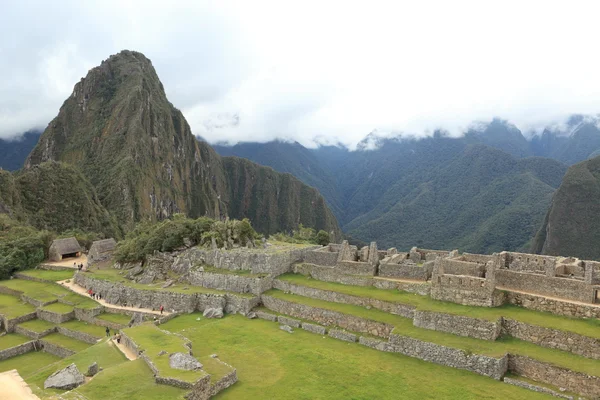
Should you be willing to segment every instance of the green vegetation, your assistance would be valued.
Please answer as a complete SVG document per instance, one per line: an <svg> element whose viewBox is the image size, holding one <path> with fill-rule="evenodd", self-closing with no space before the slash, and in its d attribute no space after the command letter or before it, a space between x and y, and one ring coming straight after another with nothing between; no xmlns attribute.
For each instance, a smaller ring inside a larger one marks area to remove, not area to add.
<svg viewBox="0 0 600 400"><path fill-rule="evenodd" d="M97 303L90 298L75 293L55 283L48 283L16 279L0 281L0 285L11 289L23 292L27 296L40 301L47 302L59 299L60 298L67 302L68 302L79 308L95 308L99 306Z"/></svg>
<svg viewBox="0 0 600 400"><path fill-rule="evenodd" d="M5 215L0 213L0 279L5 279L16 271L32 268L45 259L45 251L49 246L51 235L45 231L39 231L29 226L23 225ZM0 210L2 202L2 180L3 176L6 172L0 170Z"/></svg>
<svg viewBox="0 0 600 400"><path fill-rule="evenodd" d="M467 352L498 357L508 353L519 354L574 370L594 375L600 374L600 364L595 360L589 359L566 352L542 347L527 342L512 338L505 338L495 341L488 341L466 337L415 327L410 319L391 314L375 309L367 309L363 307L345 304L334 303L285 293L274 289L264 293L276 298L323 309L335 311L393 325L398 334L451 347L462 349Z"/></svg>
<svg viewBox="0 0 600 400"><path fill-rule="evenodd" d="M330 235L328 232L321 230L318 233L313 229L309 227L304 227L301 223L298 228L293 230L290 234L282 233L278 233L270 236L273 239L282 242L294 243L303 244L315 244L326 245L330 243Z"/></svg>
<svg viewBox="0 0 600 400"><path fill-rule="evenodd" d="M13 369L17 369L19 373L23 378L31 375L43 368L60 360L60 357L41 351L35 351L0 361L0 373L12 370Z"/></svg>
<svg viewBox="0 0 600 400"><path fill-rule="evenodd" d="M73 338L62 335L58 333L52 333L43 337L43 340L56 345L76 352L80 352L90 347L90 344L84 342Z"/></svg>
<svg viewBox="0 0 600 400"><path fill-rule="evenodd" d="M72 312L74 310L73 306L61 303L54 303L43 307L42 310L50 311L56 313L62 314L66 314Z"/></svg>
<svg viewBox="0 0 600 400"><path fill-rule="evenodd" d="M32 320L21 323L18 325L26 329L39 333L43 332L56 326L55 324L44 320L38 319L37 318Z"/></svg>
<svg viewBox="0 0 600 400"><path fill-rule="evenodd" d="M73 278L74 270L52 270L37 269L33 270L20 271L20 273L28 276L45 280L49 282L55 282Z"/></svg>
<svg viewBox="0 0 600 400"><path fill-rule="evenodd" d="M98 319L102 319L101 320L112 322L126 326L132 318L129 316L124 314L112 313L105 312L95 317Z"/></svg>
<svg viewBox="0 0 600 400"><path fill-rule="evenodd" d="M161 327L182 334L192 340L194 351L199 354L217 353L220 359L236 368L239 381L230 388L218 395L214 399L371 399L375 396L379 399L417 399L432 398L457 399L543 399L543 395L512 386L475 374L426 362L396 354L382 352L359 345L320 336L298 329L291 335L278 329L277 324L261 320L249 320L241 316L227 316L220 320L206 320L196 321L198 314L178 316Z"/></svg>
<svg viewBox="0 0 600 400"><path fill-rule="evenodd" d="M11 319L35 312L35 307L28 303L21 301L18 297L4 294L0 294L0 314L5 316L6 318Z"/></svg>
<svg viewBox="0 0 600 400"><path fill-rule="evenodd" d="M31 340L31 339L25 336L16 333L7 334L0 337L0 351L9 348L14 347L27 342Z"/></svg>
<svg viewBox="0 0 600 400"><path fill-rule="evenodd" d="M469 306L435 300L429 297L398 290L384 290L369 286L365 287L346 285L315 280L299 274L286 274L278 277L278 279L302 286L332 291L355 296L415 306L419 310L440 312L490 320L494 321L502 317L513 319L534 325L577 333L582 335L600 339L600 322L595 319L581 319L564 317L549 313L540 312L508 304L498 307L483 307Z"/></svg>

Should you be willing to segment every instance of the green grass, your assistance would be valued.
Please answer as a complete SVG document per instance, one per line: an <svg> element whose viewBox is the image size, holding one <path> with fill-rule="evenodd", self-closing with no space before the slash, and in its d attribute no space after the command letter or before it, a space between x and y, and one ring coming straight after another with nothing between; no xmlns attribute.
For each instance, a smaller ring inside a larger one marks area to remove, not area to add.
<svg viewBox="0 0 600 400"><path fill-rule="evenodd" d="M56 333L52 333L43 337L43 340L56 345L76 352L80 352L90 347L91 345L82 341Z"/></svg>
<svg viewBox="0 0 600 400"><path fill-rule="evenodd" d="M261 320L249 320L239 315L230 315L220 320L204 319L197 321L198 313L178 316L161 327L179 333L192 340L195 353L200 354L218 353L220 359L236 368L239 381L214 398L219 400L234 399L332 399L405 399L409 400L434 399L478 400L483 399L546 399L543 395L509 385L469 372L426 362L398 354L382 352L353 343L349 343L317 335L298 329L291 335L278 329L277 324Z"/></svg>
<svg viewBox="0 0 600 400"><path fill-rule="evenodd" d="M125 329L124 331L152 361L159 370L161 377L170 377L189 382L194 382L207 374L203 371L189 371L173 369L169 366L169 354L159 356L158 353L163 350L169 353L184 352L189 351L184 345L183 339L176 335L165 332L149 322L132 328Z"/></svg>
<svg viewBox="0 0 600 400"><path fill-rule="evenodd" d="M202 266L205 272L223 274L232 275L236 275L251 278L263 278L269 275L265 273L257 274L252 273L250 270L233 270L218 268L211 266Z"/></svg>
<svg viewBox="0 0 600 400"><path fill-rule="evenodd" d="M161 285L165 282L156 282L149 285L137 283L125 278L124 275L119 275L120 270L112 268L106 268L108 269L95 270L88 272L90 276L97 279L120 283L126 286L137 289L149 291L168 292L188 294L200 293L207 294L233 294L230 292L217 290L179 283L175 283L167 288L162 288ZM233 293L237 296L244 297L255 297L251 294ZM189 289L183 289L187 287Z"/></svg>
<svg viewBox="0 0 600 400"><path fill-rule="evenodd" d="M27 296L43 302L47 302L63 298L69 302L81 308L93 308L98 307L98 304L90 298L86 296L79 295L55 283L49 283L39 282L17 279L8 280L0 281L0 285L11 289L21 291Z"/></svg>
<svg viewBox="0 0 600 400"><path fill-rule="evenodd" d="M100 314L95 318L99 319L120 324L124 326L127 326L131 319L131 317L127 315L124 314L112 313L105 312L105 313Z"/></svg>
<svg viewBox="0 0 600 400"><path fill-rule="evenodd" d="M600 376L600 361L589 359L567 352L546 348L513 338L503 338L496 341L481 340L417 327L414 326L411 319L391 314L375 309L368 309L358 306L323 301L286 293L274 289L264 293L273 297L297 303L339 312L393 325L395 328L394 333L418 339L464 350L468 352L498 357L510 353L522 355L592 375Z"/></svg>
<svg viewBox="0 0 600 400"><path fill-rule="evenodd" d="M13 319L30 313L35 312L35 307L28 303L24 302L18 297L4 294L0 294L0 314L4 315L9 319Z"/></svg>
<svg viewBox="0 0 600 400"><path fill-rule="evenodd" d="M29 330L39 333L43 332L56 326L55 324L44 320L38 319L34 319L20 324L18 325Z"/></svg>
<svg viewBox="0 0 600 400"><path fill-rule="evenodd" d="M28 353L0 361L0 373L8 371L13 369L17 369L21 377L29 376L41 369L60 360L60 357L41 351Z"/></svg>
<svg viewBox="0 0 600 400"><path fill-rule="evenodd" d="M22 335L14 333L10 333L2 336L0 336L0 350L2 350L17 346L24 343L31 341L32 339Z"/></svg>
<svg viewBox="0 0 600 400"><path fill-rule="evenodd" d="M70 330L82 332L93 336L99 339L105 336L105 327L100 326L91 324L83 321L72 320L61 324L59 326Z"/></svg>
<svg viewBox="0 0 600 400"><path fill-rule="evenodd" d="M66 304L60 303L54 303L43 307L42 310L50 311L56 313L62 314L66 314L72 312L74 309L74 307Z"/></svg>
<svg viewBox="0 0 600 400"><path fill-rule="evenodd" d="M124 363L116 367L107 369L101 372L88 383L68 393L64 394L61 398L65 400L81 400L82 396L87 399L126 400L136 399L153 400L169 400L182 399L187 392L186 390L167 385L155 384L152 372L141 358L136 360Z"/></svg>
<svg viewBox="0 0 600 400"><path fill-rule="evenodd" d="M372 286L363 287L346 285L321 281L298 274L286 274L279 277L278 279L295 284L324 290L328 290L356 296L415 306L420 310L441 312L450 314L461 315L495 321L502 317L508 318L543 327L573 332L586 336L600 339L600 321L593 319L579 319L560 316L549 313L535 311L512 305L504 305L500 307L484 307L468 306L435 300L429 297L398 290L389 290L379 289Z"/></svg>
<svg viewBox="0 0 600 400"><path fill-rule="evenodd" d="M20 271L19 273L25 275L45 280L52 282L60 281L73 278L74 270L57 270L59 271L52 270L37 269L33 270Z"/></svg>

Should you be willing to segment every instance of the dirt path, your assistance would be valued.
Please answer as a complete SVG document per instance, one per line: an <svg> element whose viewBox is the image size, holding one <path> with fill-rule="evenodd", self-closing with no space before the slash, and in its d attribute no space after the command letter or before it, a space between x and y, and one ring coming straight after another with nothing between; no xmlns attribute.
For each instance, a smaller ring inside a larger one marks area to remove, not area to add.
<svg viewBox="0 0 600 400"><path fill-rule="evenodd" d="M108 303L104 300L93 299L98 303L104 306L112 308L119 309L136 312L142 312L159 316L162 314L158 311L146 308L142 308L122 306L112 304ZM87 289L75 283L72 278L67 280L60 281L56 282L77 293L85 296L89 296ZM170 313L164 310L163 315L169 315Z"/></svg>
<svg viewBox="0 0 600 400"><path fill-rule="evenodd" d="M70 257L64 259L60 261L45 261L41 264L55 266L68 267L74 269L78 269L76 268L78 267L74 266L74 263L78 265L82 264L87 267L87 256L84 254L79 257L75 258Z"/></svg>
<svg viewBox="0 0 600 400"><path fill-rule="evenodd" d="M17 370L11 370L0 374L0 400L39 400L39 397L33 394L26 382L22 379Z"/></svg>
<svg viewBox="0 0 600 400"><path fill-rule="evenodd" d="M136 360L139 356L133 351L121 343L117 343L114 339L109 340L109 345L114 346L115 346L130 360Z"/></svg>

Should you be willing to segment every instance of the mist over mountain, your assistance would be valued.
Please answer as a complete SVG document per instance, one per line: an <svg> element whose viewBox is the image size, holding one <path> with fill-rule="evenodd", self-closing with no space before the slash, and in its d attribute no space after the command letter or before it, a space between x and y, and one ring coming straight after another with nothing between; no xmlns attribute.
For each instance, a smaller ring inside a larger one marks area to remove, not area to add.
<svg viewBox="0 0 600 400"><path fill-rule="evenodd" d="M14 171L23 167L25 159L36 144L42 132L39 130L30 130L21 135L18 135L14 138L10 140L2 139L0 137L0 168L10 171Z"/></svg>

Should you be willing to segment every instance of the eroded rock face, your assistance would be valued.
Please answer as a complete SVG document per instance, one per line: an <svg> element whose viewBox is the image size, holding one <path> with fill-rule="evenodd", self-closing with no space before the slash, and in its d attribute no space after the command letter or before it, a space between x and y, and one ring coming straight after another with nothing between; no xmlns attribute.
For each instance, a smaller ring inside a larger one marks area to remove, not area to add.
<svg viewBox="0 0 600 400"><path fill-rule="evenodd" d="M202 369L203 366L197 359L190 355L185 353L172 353L169 357L169 364L171 368L183 370L197 370Z"/></svg>
<svg viewBox="0 0 600 400"><path fill-rule="evenodd" d="M206 318L222 318L223 316L223 309L221 308L208 308L203 312L203 316Z"/></svg>
<svg viewBox="0 0 600 400"><path fill-rule="evenodd" d="M74 363L65 368L56 372L47 378L43 385L45 389L49 388L53 388L65 390L70 390L75 388L84 383L85 379Z"/></svg>

